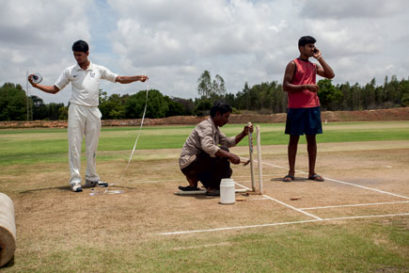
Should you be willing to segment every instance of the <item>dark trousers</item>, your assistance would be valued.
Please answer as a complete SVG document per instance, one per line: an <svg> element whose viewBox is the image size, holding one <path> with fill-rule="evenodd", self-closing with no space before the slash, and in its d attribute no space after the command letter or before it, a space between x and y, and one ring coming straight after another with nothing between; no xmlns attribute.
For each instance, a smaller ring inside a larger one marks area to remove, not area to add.
<svg viewBox="0 0 409 273"><path fill-rule="evenodd" d="M198 180L202 183L205 188L219 189L220 187L221 179L226 178L230 178L232 174L232 170L230 167L230 163L227 158L217 157L210 157L207 153L203 152L196 156L196 159L188 166L181 170L186 176L186 177L197 181ZM223 149L228 151L227 147L220 147Z"/></svg>

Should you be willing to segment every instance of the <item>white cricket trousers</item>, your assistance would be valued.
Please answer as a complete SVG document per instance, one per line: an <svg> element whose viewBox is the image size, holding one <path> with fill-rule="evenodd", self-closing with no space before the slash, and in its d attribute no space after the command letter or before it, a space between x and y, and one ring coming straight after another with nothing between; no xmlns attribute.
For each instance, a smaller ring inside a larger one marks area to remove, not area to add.
<svg viewBox="0 0 409 273"><path fill-rule="evenodd" d="M68 117L68 131L69 153L70 181L68 182L72 185L81 183L81 177L80 173L81 163L81 149L82 141L85 135L87 165L85 179L92 181L98 181L99 177L96 171L96 154L101 126L101 113L97 107L91 107L73 104L70 103Z"/></svg>

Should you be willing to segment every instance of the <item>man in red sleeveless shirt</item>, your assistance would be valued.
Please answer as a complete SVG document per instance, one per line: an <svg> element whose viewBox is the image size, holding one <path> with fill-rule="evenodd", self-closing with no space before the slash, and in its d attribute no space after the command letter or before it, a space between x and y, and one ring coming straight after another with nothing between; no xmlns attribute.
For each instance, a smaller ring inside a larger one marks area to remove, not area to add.
<svg viewBox="0 0 409 273"><path fill-rule="evenodd" d="M304 36L299 39L298 45L300 53L299 58L292 60L286 67L283 83L283 88L288 94L288 109L285 133L290 135L288 150L289 171L287 175L283 178L283 182L290 182L295 180L295 163L298 143L300 135L306 134L309 163L309 172L308 179L316 181L325 181L322 177L315 173L315 166L317 150L316 134L322 134L322 129L320 113L320 102L317 94L318 90L318 86L316 83L316 74L331 80L335 75L331 67L325 61L322 56L320 51L315 47L316 40L310 36ZM319 62L319 65L309 61L310 56L314 58Z"/></svg>

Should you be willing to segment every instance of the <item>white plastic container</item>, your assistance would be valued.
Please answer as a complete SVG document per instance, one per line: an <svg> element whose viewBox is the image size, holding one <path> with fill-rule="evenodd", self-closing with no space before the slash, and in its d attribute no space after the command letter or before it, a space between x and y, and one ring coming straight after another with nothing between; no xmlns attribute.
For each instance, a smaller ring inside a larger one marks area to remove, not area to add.
<svg viewBox="0 0 409 273"><path fill-rule="evenodd" d="M220 189L220 204L234 204L235 202L235 184L233 179L229 178L225 178L221 180Z"/></svg>

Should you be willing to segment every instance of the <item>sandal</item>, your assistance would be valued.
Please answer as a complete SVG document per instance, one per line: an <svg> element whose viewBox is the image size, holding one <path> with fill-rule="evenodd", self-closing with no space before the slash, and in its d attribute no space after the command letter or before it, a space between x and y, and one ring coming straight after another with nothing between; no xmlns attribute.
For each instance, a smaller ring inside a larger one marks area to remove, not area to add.
<svg viewBox="0 0 409 273"><path fill-rule="evenodd" d="M201 190L197 187L189 186L179 186L179 188L178 186L179 190L184 191L199 191Z"/></svg>
<svg viewBox="0 0 409 273"><path fill-rule="evenodd" d="M281 180L284 182L290 182L295 180L295 177L291 175L287 175Z"/></svg>
<svg viewBox="0 0 409 273"><path fill-rule="evenodd" d="M319 175L318 174L314 174L314 175L308 177L309 180L312 180L317 182L321 182L325 181L325 179Z"/></svg>

